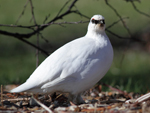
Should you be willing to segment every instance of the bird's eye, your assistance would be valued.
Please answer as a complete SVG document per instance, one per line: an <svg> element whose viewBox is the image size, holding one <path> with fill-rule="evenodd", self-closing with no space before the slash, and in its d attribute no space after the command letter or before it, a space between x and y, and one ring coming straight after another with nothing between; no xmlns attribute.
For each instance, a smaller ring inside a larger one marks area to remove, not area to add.
<svg viewBox="0 0 150 113"><path fill-rule="evenodd" d="M95 23L95 20L93 19L90 21L93 23Z"/></svg>
<svg viewBox="0 0 150 113"><path fill-rule="evenodd" d="M100 22L97 20L91 19L93 20L91 20L93 24L98 24Z"/></svg>

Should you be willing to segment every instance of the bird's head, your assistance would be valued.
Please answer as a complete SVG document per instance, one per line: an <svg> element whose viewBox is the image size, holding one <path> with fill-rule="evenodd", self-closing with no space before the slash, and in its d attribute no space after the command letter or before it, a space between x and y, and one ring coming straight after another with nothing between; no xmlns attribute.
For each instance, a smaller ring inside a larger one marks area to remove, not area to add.
<svg viewBox="0 0 150 113"><path fill-rule="evenodd" d="M93 31L99 33L106 31L105 30L105 18L101 15L94 15L90 20L89 26L88 27L88 31Z"/></svg>

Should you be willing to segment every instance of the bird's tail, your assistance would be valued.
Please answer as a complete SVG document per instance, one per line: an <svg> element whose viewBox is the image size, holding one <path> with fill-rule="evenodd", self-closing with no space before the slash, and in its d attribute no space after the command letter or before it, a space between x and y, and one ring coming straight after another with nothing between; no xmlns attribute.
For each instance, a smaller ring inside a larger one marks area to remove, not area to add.
<svg viewBox="0 0 150 113"><path fill-rule="evenodd" d="M29 85L28 85L25 83L24 83L19 86L11 90L10 93L16 93L23 92L29 90Z"/></svg>

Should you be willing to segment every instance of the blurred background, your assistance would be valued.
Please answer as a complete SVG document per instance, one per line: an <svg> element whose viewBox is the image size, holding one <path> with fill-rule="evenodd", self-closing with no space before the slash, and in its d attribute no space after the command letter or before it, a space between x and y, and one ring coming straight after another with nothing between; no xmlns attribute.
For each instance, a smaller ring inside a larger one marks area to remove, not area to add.
<svg viewBox="0 0 150 113"><path fill-rule="evenodd" d="M124 23L130 31L130 35L127 30L121 21L111 27L109 30L118 35L122 37L129 38L129 37L134 39L125 39L119 38L113 35L108 32L106 32L112 43L114 50L114 60L112 65L108 73L104 77L101 81L102 82L126 91L128 92L147 93L150 89L150 28L150 0L144 0L108 0L106 3L106 0L81 0L77 1L73 10L79 10L83 14L91 18L94 14L100 14L105 17L106 27L121 19L119 17L120 15L123 19ZM20 84L26 81L26 80L32 73L36 68L36 49L14 37L0 34L0 84L4 85L11 84ZM77 38L86 35L88 23L83 23L81 24L71 24L55 25L51 25L47 27L47 28L40 32L44 38L39 37L39 46L47 52L51 53L61 46L70 41ZM28 0L0 0L0 24L14 25L18 19L17 25L21 25L25 26L34 25L34 22L32 18L31 7ZM34 13L37 24L42 24L47 16L48 18L45 23L55 18L58 13L63 6L66 2L66 0L61 1L47 0L42 1L32 1L34 8ZM89 19L74 13L71 13L60 20L55 22L63 22L65 21L70 22L85 21L89 21ZM32 31L32 30L22 28L14 27L0 26L0 30L15 33L28 33ZM36 35L25 40L27 40L36 45L37 41ZM39 64L47 57L44 53L39 53ZM73 1L71 0L66 6L61 13L65 12ZM20 18L19 17L24 9L24 12ZM103 90L108 90L104 88Z"/></svg>

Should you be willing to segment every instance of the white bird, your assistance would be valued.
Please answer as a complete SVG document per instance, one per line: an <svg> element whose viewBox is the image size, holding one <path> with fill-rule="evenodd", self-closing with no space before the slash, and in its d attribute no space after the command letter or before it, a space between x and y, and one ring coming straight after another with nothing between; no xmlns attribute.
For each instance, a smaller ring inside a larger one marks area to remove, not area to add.
<svg viewBox="0 0 150 113"><path fill-rule="evenodd" d="M87 34L83 37L74 40L66 44L58 49L43 61L31 75L26 81L26 82L14 89L9 92L16 92L14 93L22 92L43 93L63 92L71 94L70 95L70 100L75 103L79 104L84 102L81 97L81 92L82 92L90 88L96 84L106 73L109 69L112 63L113 59L113 49L108 37L107 36L105 32L105 21L103 16L99 15L94 15L89 22Z"/></svg>

